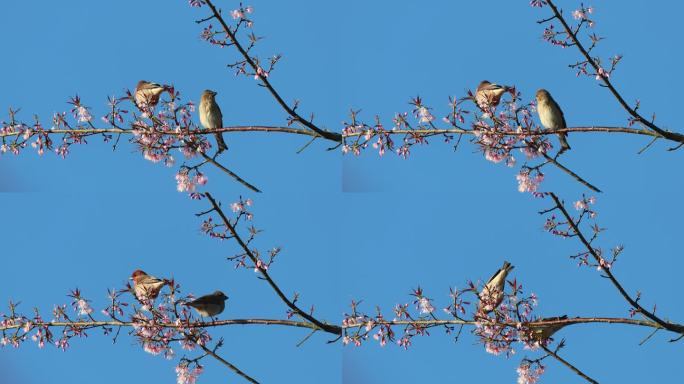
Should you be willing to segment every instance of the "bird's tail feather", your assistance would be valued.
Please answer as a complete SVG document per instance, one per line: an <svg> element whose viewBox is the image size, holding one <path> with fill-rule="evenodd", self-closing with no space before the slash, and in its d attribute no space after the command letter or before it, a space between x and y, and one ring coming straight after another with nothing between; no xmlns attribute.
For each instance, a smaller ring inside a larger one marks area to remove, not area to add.
<svg viewBox="0 0 684 384"><path fill-rule="evenodd" d="M220 132L215 134L216 139L218 148L218 152L220 153L226 150L227 150L228 147L223 138L222 133L221 134Z"/></svg>

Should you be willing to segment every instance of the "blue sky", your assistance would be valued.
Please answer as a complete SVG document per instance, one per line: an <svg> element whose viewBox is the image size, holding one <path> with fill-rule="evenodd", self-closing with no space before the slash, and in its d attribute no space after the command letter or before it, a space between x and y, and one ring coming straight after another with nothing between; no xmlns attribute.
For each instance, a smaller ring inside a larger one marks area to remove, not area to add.
<svg viewBox="0 0 684 384"><path fill-rule="evenodd" d="M351 299L362 299L368 313L378 304L388 315L394 305L410 301L410 289L421 286L440 308L447 305L449 286L463 286L467 280L486 279L506 258L516 266L513 275L540 298L539 315L626 316L628 308L616 291L592 269L579 269L566 257L580 248L575 241L555 238L542 231L543 218L536 213L548 205L516 190L515 170L488 162L467 142L456 152L438 140L414 150L409 160L372 153L344 157L321 142L296 155L306 138L255 133L228 135L229 151L222 157L229 167L265 191L254 195L211 169L207 189L226 204L242 196L254 198L255 225L265 230L260 242L264 249L280 244L285 249L272 271L286 292L301 292L303 304L315 304L321 318L338 322ZM569 125L626 125L627 115L593 79L577 77L566 65L579 58L574 50L554 48L540 40L542 28L534 21L549 15L522 2L366 2L355 0L343 2L253 1L256 33L267 37L257 49L265 56L280 52L285 56L270 79L287 100L301 99L301 111L314 112L320 125L339 132L350 108L360 109L367 122L377 113L387 123L396 112L410 111L409 98L420 94L439 116L446 114L448 95L462 95L483 79L514 85L529 99L540 86L548 89L563 108ZM47 316L53 305L66 302L68 290L78 287L102 309L108 288L121 287L134 268L177 279L186 291L201 294L221 288L231 297L223 317L284 317L285 308L263 282L223 260L237 249L202 236L195 214L207 207L175 191L174 169L146 161L127 144L114 151L95 137L64 160L50 154L41 158L30 152L0 157L3 261L0 301L16 300L27 313L35 305ZM200 28L193 22L204 14L181 1L125 1L113 3L70 2L4 2L0 10L6 17L0 28L5 53L0 74L0 108L21 108L20 117L27 121L35 113L48 125L52 112L67 110L66 99L77 93L99 118L105 111L106 96L134 87L139 78L173 84L188 99L197 101L203 88L216 89L226 125L283 124L286 116L252 79L234 77L224 66L236 58L234 51L212 47L199 39ZM683 151L669 152L661 142L642 155L636 154L649 140L630 136L574 133L564 162L606 192L598 195L599 224L608 228L600 241L605 250L621 243L627 249L613 270L630 292L642 291L647 307L656 302L661 316L677 321L684 313L672 289L684 262L679 257L684 180L678 175ZM515 369L525 350L510 359L488 355L469 333L457 343L436 328L430 337L415 339L410 350L368 342L359 348L325 344L329 337L316 335L301 347L295 347L307 331L264 327L233 327L213 332L227 340L222 355L263 382L407 383L422 380L449 382L473 381L486 369L488 382L515 382ZM654 111L663 127L678 130L678 90L663 82L682 83L681 52L673 48L683 36L675 27L681 5L659 2L645 8L641 2L596 1L596 32L607 37L598 51L606 56L619 53L625 56L613 78L629 102L639 98L646 116ZM0 383L85 382L117 383L123 380L175 382L174 363L145 353L125 334L116 343L92 330L87 340L74 340L66 353L50 348L40 350L29 342L20 349L0 348ZM561 331L568 343L562 354L599 381L662 381L674 375L681 347L660 333L643 346L637 344L650 332L623 326L577 325ZM572 202L587 191L564 175L550 170L543 186ZM543 382L582 382L564 367L550 361ZM210 383L235 376L208 359L200 382ZM352 177L362 185L357 192L342 193L342 179ZM483 28L476 22L485 17L499 28ZM572 0L560 3L568 13L578 5ZM615 370L615 362L634 369ZM225 11L238 3L221 2ZM149 31L138 26L152 19Z"/></svg>

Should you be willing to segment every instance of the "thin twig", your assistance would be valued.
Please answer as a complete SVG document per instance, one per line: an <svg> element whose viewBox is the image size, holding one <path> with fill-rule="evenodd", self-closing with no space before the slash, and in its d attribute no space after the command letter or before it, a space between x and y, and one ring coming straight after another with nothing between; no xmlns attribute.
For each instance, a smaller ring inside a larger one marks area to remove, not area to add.
<svg viewBox="0 0 684 384"><path fill-rule="evenodd" d="M317 139L317 135L316 137L314 137L301 148L295 152L297 153L295 154L300 154L310 145Z"/></svg>
<svg viewBox="0 0 684 384"><path fill-rule="evenodd" d="M657 141L659 137L654 137L647 145L637 152L637 154L641 155L643 153L649 148Z"/></svg>
<svg viewBox="0 0 684 384"><path fill-rule="evenodd" d="M318 331L318 329L314 329L298 343L297 342L296 347L299 347L305 343L311 336Z"/></svg>

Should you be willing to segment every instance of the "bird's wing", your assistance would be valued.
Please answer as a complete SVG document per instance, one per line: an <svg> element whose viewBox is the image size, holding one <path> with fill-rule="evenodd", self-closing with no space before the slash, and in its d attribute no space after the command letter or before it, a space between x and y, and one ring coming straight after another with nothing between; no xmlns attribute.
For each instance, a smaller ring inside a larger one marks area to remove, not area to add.
<svg viewBox="0 0 684 384"><path fill-rule="evenodd" d="M215 301L213 295L204 295L188 303L188 305L193 305L200 304L200 305L213 303Z"/></svg>
<svg viewBox="0 0 684 384"><path fill-rule="evenodd" d="M149 89L159 88L163 88L163 86L157 83L151 82L144 83L142 88Z"/></svg>
<svg viewBox="0 0 684 384"><path fill-rule="evenodd" d="M503 266L494 273L487 282L488 285L495 277L504 271L508 272L509 271L514 267L508 262L506 261L505 260Z"/></svg>
<svg viewBox="0 0 684 384"><path fill-rule="evenodd" d="M495 84L493 83L488 85L483 89L492 90L498 90L505 89L505 87L498 84Z"/></svg>
<svg viewBox="0 0 684 384"><path fill-rule="evenodd" d="M223 126L223 119L221 110L217 103L216 104L216 110L218 118L219 124L220 125L216 128L222 128Z"/></svg>
<svg viewBox="0 0 684 384"><path fill-rule="evenodd" d="M564 320L568 318L566 314L562 316L548 317L539 319L538 321L543 322L551 321L555 321Z"/></svg>
<svg viewBox="0 0 684 384"><path fill-rule="evenodd" d="M557 102L549 95L550 100L553 104L560 114L562 122L561 120L561 122L562 126L557 128L566 128L567 126L563 111L562 110Z"/></svg>
<svg viewBox="0 0 684 384"><path fill-rule="evenodd" d="M488 284L500 273L501 273L503 268L498 269L488 280L487 283Z"/></svg>
<svg viewBox="0 0 684 384"><path fill-rule="evenodd" d="M146 284L152 284L165 283L165 281L156 277L148 275L142 279L141 283Z"/></svg>

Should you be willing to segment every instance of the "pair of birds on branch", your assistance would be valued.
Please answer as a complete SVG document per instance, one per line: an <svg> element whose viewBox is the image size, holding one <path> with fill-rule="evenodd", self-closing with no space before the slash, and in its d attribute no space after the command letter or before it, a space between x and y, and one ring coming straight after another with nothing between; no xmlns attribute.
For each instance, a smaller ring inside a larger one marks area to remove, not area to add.
<svg viewBox="0 0 684 384"><path fill-rule="evenodd" d="M541 122L544 127L549 130L553 130L562 129L567 127L563 112L558 104L547 90L540 89L536 91L537 111ZM475 98L476 103L481 109L486 110L491 107L497 107L503 94L507 92L512 92L513 88L492 83L484 79L476 89ZM561 147L559 154L571 149L567 141L567 133L563 132L558 134Z"/></svg>
<svg viewBox="0 0 684 384"><path fill-rule="evenodd" d="M541 123L547 129L552 130L568 128L562 110L547 90L540 89L536 92L537 110ZM201 96L199 108L200 122L205 129L214 129L223 128L222 112L215 99L217 92L210 90L205 90ZM514 91L512 87L497 85L484 79L477 88L475 95L475 101L482 110L498 106L503 93ZM140 80L136 87L134 96L136 104L139 108L156 106L159 101L161 94L170 88L157 83ZM228 148L221 133L217 131L215 135L219 154ZM561 146L560 154L570 149L567 139L567 133L558 133Z"/></svg>
<svg viewBox="0 0 684 384"><path fill-rule="evenodd" d="M502 303L505 293L505 285L507 276L514 266L505 260L503 266L495 272L483 287L478 296L480 300L477 310L478 314L488 314L495 310ZM167 280L158 278L150 275L139 269L132 273L130 278L133 283L133 293L140 302L156 299L163 287L171 283ZM205 295L183 304L193 308L203 317L213 317L223 312L225 308L225 301L229 298L222 292L217 290L213 293ZM547 340L556 332L562 328L565 324L551 324L551 325L530 326L531 337L540 340ZM566 320L566 316L539 319L540 322Z"/></svg>
<svg viewBox="0 0 684 384"><path fill-rule="evenodd" d="M503 300L506 280L507 276L514 266L507 261L504 261L503 266L495 272L483 287L479 295L480 300L477 312L485 315L490 313L495 310L500 305ZM566 325L564 324L549 324L547 325L529 326L530 337L536 340L543 341L547 340L556 332ZM567 319L567 315L562 316L543 318L534 322L544 322L557 321Z"/></svg>
<svg viewBox="0 0 684 384"><path fill-rule="evenodd" d="M215 99L217 92L210 90L205 90L201 96L199 108L199 115L202 126L206 129L216 129L223 128L222 112ZM134 97L136 104L140 109L147 107L152 108L157 105L163 92L167 91L170 87L156 83L140 80L137 85L135 90ZM218 148L219 154L228 148L221 133L217 132L215 136Z"/></svg>
<svg viewBox="0 0 684 384"><path fill-rule="evenodd" d="M130 279L134 285L132 287L135 297L142 303L155 300L164 286L170 284L169 280L159 278L149 275L143 271L138 269L132 273ZM229 298L222 292L218 290L213 293L199 297L191 301L182 304L193 308L203 317L213 317L223 312L225 308L225 301Z"/></svg>

